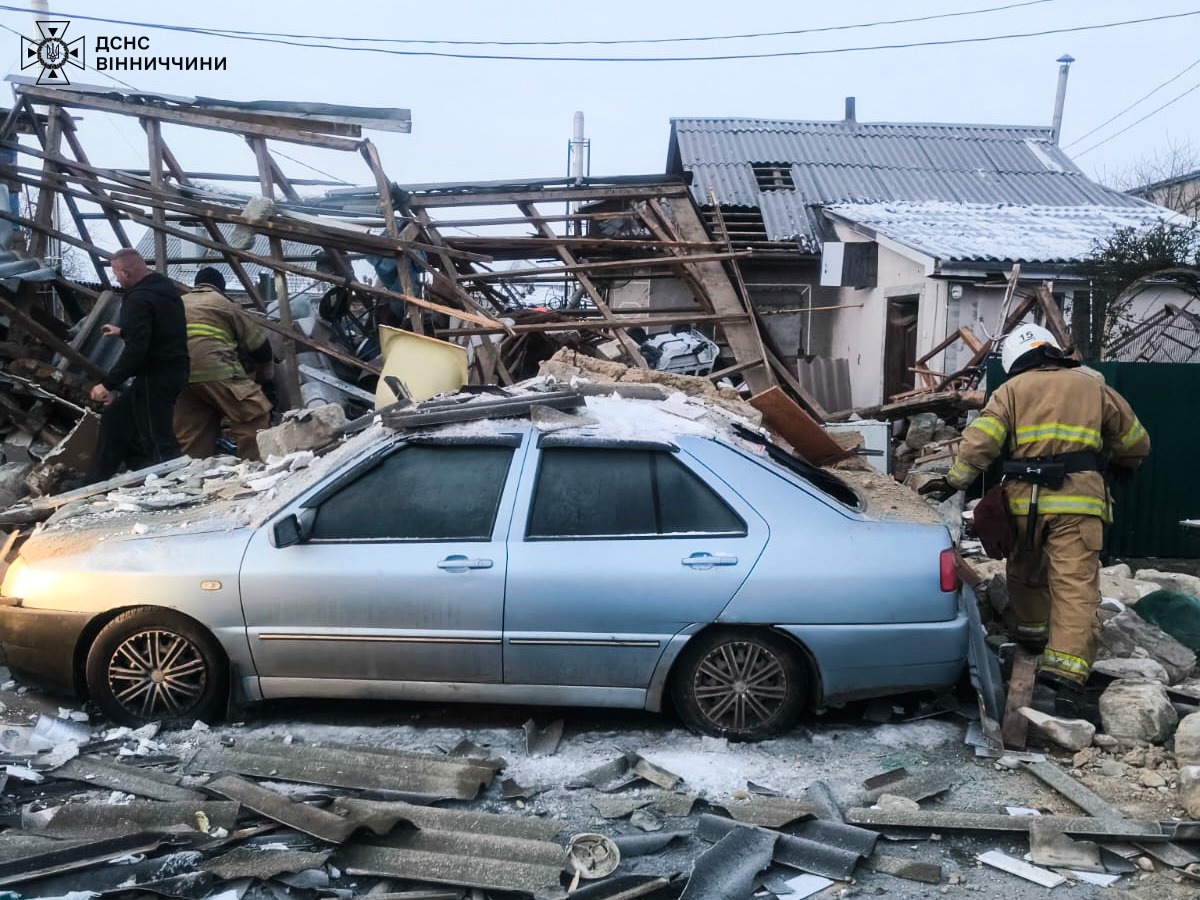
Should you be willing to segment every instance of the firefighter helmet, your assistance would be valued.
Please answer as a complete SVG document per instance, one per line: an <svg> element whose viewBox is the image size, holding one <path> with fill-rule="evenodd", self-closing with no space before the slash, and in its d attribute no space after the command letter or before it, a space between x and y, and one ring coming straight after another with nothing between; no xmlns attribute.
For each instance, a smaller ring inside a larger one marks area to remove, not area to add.
<svg viewBox="0 0 1200 900"><path fill-rule="evenodd" d="M1001 354L1002 364L1005 373L1010 373L1014 364L1027 353L1039 347L1050 346L1061 353L1062 349L1050 331L1043 327L1035 324L1023 324L1018 326L1003 339Z"/></svg>

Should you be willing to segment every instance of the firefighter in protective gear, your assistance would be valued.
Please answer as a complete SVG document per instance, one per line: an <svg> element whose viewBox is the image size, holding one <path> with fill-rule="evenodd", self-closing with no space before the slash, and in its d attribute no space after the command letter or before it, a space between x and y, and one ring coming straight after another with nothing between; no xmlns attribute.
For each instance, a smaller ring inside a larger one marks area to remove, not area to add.
<svg viewBox="0 0 1200 900"><path fill-rule="evenodd" d="M964 430L961 445L946 480L958 491L967 488L998 456L1005 455L1006 494L1017 526L1016 548L1006 563L1010 604L1017 618L1018 641L1030 649L1042 651L1041 670L1053 683L1074 689L1087 681L1097 648L1100 555L1106 525L1111 522L1111 500L1103 474L1106 467L1116 476L1129 475L1150 452L1150 438L1125 399L1064 352L1049 331L1037 325L1020 325L1003 340L1002 363L1010 378L995 391L978 418Z"/></svg>
<svg viewBox="0 0 1200 900"><path fill-rule="evenodd" d="M225 288L224 278L216 268L204 267L197 272L194 290L182 296L187 323L187 344L191 365L188 385L175 403L174 428L183 452L196 459L214 455L223 420L227 424L240 458L259 460L256 437L258 431L269 427L272 405L261 386L273 379L273 354L264 330L255 324L231 301L220 292ZM255 379L249 378L241 360L243 353L255 365Z"/></svg>

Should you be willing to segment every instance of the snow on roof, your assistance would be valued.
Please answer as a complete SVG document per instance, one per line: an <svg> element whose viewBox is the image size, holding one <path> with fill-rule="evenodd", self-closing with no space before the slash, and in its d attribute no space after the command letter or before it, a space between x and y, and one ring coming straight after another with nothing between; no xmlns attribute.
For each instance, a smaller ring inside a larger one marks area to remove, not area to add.
<svg viewBox="0 0 1200 900"><path fill-rule="evenodd" d="M1097 241L1109 237L1116 228L1127 227L1139 229L1182 218L1164 209L1148 205L1137 207L1097 206L1033 206L998 204L967 204L935 201L832 204L824 209L835 217L869 229L875 233L941 261L983 261L1061 263L1076 262L1088 256Z"/></svg>

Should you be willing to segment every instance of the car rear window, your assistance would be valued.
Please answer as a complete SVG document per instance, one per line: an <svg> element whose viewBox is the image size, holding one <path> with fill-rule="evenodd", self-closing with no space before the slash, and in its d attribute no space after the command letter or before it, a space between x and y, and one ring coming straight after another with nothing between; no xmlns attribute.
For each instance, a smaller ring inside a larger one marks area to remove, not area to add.
<svg viewBox="0 0 1200 900"><path fill-rule="evenodd" d="M746 535L746 526L742 519L706 484L670 453L662 450L590 447L543 447L527 530L528 539L551 539L666 536L675 534Z"/></svg>
<svg viewBox="0 0 1200 900"><path fill-rule="evenodd" d="M760 434L735 424L735 430L739 437L749 442L762 447L772 461L840 503L854 510L861 511L864 507L860 496L845 482L828 472L808 462L799 456L788 452Z"/></svg>

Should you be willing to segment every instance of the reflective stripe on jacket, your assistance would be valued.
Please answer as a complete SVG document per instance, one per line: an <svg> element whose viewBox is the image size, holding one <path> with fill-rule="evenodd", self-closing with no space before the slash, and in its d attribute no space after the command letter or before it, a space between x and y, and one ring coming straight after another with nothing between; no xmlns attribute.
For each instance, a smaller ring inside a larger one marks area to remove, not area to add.
<svg viewBox="0 0 1200 900"><path fill-rule="evenodd" d="M266 339L264 330L248 318L233 302L211 287L202 285L182 297L187 320L188 351L191 362L189 384L248 377L239 355L239 350L248 353L262 346Z"/></svg>
<svg viewBox="0 0 1200 900"><path fill-rule="evenodd" d="M1126 401L1098 377L1080 369L1049 366L1021 373L997 388L979 417L964 430L961 445L947 477L954 487L964 489L1003 452L1013 459L1053 456L1080 451L1109 452L1116 463L1134 470L1150 451L1149 437ZM1077 514L1098 516L1111 522L1111 503L1101 472L1095 471L1070 473L1059 490L1041 487L1037 508L1040 514ZM1009 481L1008 495L1011 512L1021 515L1028 513L1033 486L1028 482Z"/></svg>

